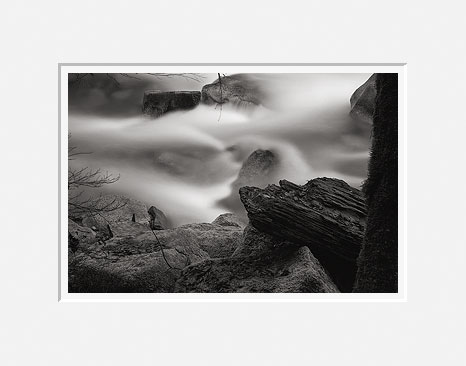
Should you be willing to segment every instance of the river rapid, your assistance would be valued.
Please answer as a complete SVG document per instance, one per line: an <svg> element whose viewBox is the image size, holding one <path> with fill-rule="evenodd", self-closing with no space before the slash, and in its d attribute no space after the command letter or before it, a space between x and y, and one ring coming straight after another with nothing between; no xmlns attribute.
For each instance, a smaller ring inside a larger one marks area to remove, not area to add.
<svg viewBox="0 0 466 366"><path fill-rule="evenodd" d="M174 226L195 222L210 222L221 214L229 211L218 202L231 194L231 184L236 178L244 160L256 149L269 149L280 158L279 177L300 184L317 177L333 177L342 179L354 187L359 187L366 177L370 142L370 125L353 121L349 116L351 94L369 78L370 74L255 74L250 76L265 90L266 99L263 106L254 107L212 106L200 105L193 110L173 112L156 119L147 118L140 113L143 89L180 90L200 90L202 86L215 80L217 74L204 74L200 82L181 78L129 80L116 87L108 87L109 83L87 86L69 94L69 130L71 134L70 144L77 147L79 151L92 153L77 156L70 164L71 169L86 167L103 170L121 178L115 183L88 192L88 194L113 193L137 199L162 210ZM279 180L268 182L277 184Z"/></svg>

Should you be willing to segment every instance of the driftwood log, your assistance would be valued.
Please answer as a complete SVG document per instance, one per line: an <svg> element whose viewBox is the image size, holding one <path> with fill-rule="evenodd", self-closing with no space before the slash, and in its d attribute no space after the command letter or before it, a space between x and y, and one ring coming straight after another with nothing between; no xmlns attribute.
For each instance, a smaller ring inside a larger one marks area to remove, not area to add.
<svg viewBox="0 0 466 366"><path fill-rule="evenodd" d="M364 234L367 213L363 194L358 190L350 186L341 180L328 178L316 178L302 186L283 180L279 182L279 186L270 185L264 189L253 187L243 187L239 190L241 199L247 211L250 222L256 229L281 239L289 241L299 246L306 245L328 271L341 291L351 291L356 271L356 260L360 252Z"/></svg>

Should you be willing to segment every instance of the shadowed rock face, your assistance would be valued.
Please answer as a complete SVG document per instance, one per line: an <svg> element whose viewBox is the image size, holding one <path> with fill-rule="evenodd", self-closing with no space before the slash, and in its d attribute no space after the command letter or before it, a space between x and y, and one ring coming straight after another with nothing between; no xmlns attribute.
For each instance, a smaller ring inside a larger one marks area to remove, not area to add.
<svg viewBox="0 0 466 366"><path fill-rule="evenodd" d="M372 123L372 119L375 107L376 91L376 74L373 74L370 78L353 93L350 99L351 109L350 114L354 119L368 123Z"/></svg>
<svg viewBox="0 0 466 366"><path fill-rule="evenodd" d="M361 252L358 261L358 272L353 292L398 292L398 266L398 158L398 74L376 74L377 95L374 114L371 156L369 163L369 173L363 189L366 196L368 211L367 227Z"/></svg>
<svg viewBox="0 0 466 366"><path fill-rule="evenodd" d="M359 190L351 187L342 180L327 178L319 178L309 181L306 185L300 186L284 180L280 181L280 186L270 185L263 189L252 187L241 187L240 192L240 197L247 211L251 225L261 232L271 235L278 240L287 241L297 246L307 246L321 263L329 272L341 291L351 291L356 269L356 259L360 251L364 233L366 218L366 210L363 195Z"/></svg>
<svg viewBox="0 0 466 366"><path fill-rule="evenodd" d="M230 103L237 106L253 106L262 104L263 94L256 81L248 79L248 76L243 74L234 75L221 77L220 82L218 79L213 83L205 85L202 89L202 103L210 105L215 104L219 104Z"/></svg>
<svg viewBox="0 0 466 366"><path fill-rule="evenodd" d="M298 249L292 247L285 249L281 249L277 251L271 251L254 256L240 256L228 258L206 260L186 268L175 286L175 292L235 293L241 293L245 292L252 293L258 292L263 293L284 293L288 292L299 293L332 292L339 291L307 247L302 247Z"/></svg>
<svg viewBox="0 0 466 366"><path fill-rule="evenodd" d="M142 110L144 114L155 118L171 111L184 110L188 110L194 108L199 104L201 97L201 93L197 91L174 91L170 92L154 91L146 91L144 94Z"/></svg>

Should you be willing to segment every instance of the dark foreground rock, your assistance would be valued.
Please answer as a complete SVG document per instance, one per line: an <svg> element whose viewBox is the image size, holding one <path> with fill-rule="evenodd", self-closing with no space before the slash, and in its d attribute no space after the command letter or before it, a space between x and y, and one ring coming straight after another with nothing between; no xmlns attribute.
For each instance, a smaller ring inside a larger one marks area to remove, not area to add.
<svg viewBox="0 0 466 366"><path fill-rule="evenodd" d="M360 191L351 187L342 180L327 178L319 178L309 181L306 185L300 186L284 180L280 181L280 186L271 185L263 189L252 187L241 187L240 192L240 197L247 211L250 222L257 230L269 234L278 239L288 241L298 246L308 246L316 257L329 272L341 291L351 291L356 269L356 259L360 251L365 228L366 212L364 197Z"/></svg>
<svg viewBox="0 0 466 366"><path fill-rule="evenodd" d="M153 117L158 117L168 112L180 110L188 110L194 108L199 104L201 97L201 92L197 91L173 91L169 92L155 91L145 91L143 99L143 105L142 110L144 114Z"/></svg>
<svg viewBox="0 0 466 366"><path fill-rule="evenodd" d="M368 216L366 232L361 252L358 261L358 270L354 292L398 292L398 286L398 157L398 74L376 74L376 80L377 94L373 125L373 139L368 178L365 183L363 190L367 198Z"/></svg>
<svg viewBox="0 0 466 366"><path fill-rule="evenodd" d="M375 107L376 89L376 74L373 74L370 78L353 93L350 99L351 109L350 114L354 119L368 123L372 123L372 119Z"/></svg>
<svg viewBox="0 0 466 366"><path fill-rule="evenodd" d="M112 230L119 234L103 242L92 240L79 242L77 251L70 252L69 275L69 292L173 292L175 283L184 267L207 259L231 256L236 249L242 239L242 228L232 223L238 219L230 218L217 218L217 223L190 224L171 229L155 231L155 235L150 229L149 225L132 222L121 222ZM227 226L225 221L231 221Z"/></svg>
<svg viewBox="0 0 466 366"><path fill-rule="evenodd" d="M291 247L284 250L271 251L254 256L241 256L229 258L206 260L186 268L175 286L175 292L232 293L303 293L326 292L339 292L336 287L307 247L302 247L297 250Z"/></svg>
<svg viewBox="0 0 466 366"><path fill-rule="evenodd" d="M243 107L254 106L262 104L263 97L263 93L256 80L252 80L247 74L238 74L234 75L221 77L214 82L206 85L202 89L202 103L210 105L215 104L219 104L230 103L234 105Z"/></svg>

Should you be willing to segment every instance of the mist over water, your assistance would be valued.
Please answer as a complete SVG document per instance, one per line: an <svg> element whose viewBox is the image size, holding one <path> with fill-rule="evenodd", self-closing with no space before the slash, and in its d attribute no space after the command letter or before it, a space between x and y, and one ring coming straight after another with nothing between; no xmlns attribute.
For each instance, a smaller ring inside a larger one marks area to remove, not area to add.
<svg viewBox="0 0 466 366"><path fill-rule="evenodd" d="M270 183L278 184L278 179L286 179L302 185L309 179L323 176L339 178L358 188L366 177L370 140L370 126L353 121L349 116L351 94L369 78L370 74L255 74L250 76L265 90L264 106L244 108L225 105L221 110L212 106L200 105L193 110L169 113L157 119L150 119L139 114L144 89L177 90L200 90L202 86L216 79L216 75L207 74L202 83L180 79L160 80L145 78L140 84L132 80L113 91L101 85L70 94L69 129L72 135L71 144L81 151L93 152L71 162L72 167L99 168L120 177L119 181L92 193L114 193L137 199L161 209L175 226L193 222L211 222L220 214L230 211L217 202L231 194L231 183L236 179L243 162L255 149L270 149L280 160L278 178Z"/></svg>

